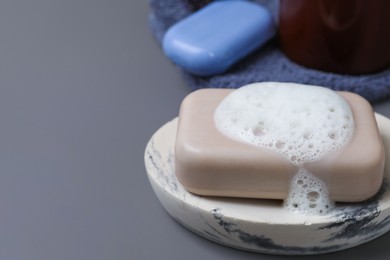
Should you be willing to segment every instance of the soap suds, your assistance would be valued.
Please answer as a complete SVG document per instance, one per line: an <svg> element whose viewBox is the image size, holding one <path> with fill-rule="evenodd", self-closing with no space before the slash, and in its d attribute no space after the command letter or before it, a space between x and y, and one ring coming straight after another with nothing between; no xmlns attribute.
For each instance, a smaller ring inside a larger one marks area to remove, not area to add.
<svg viewBox="0 0 390 260"><path fill-rule="evenodd" d="M225 98L216 109L214 117L216 126L221 132L230 137L259 147L265 147L283 155L289 161L300 168L299 173L293 178L289 195L284 204L288 210L295 212L302 212L308 214L324 214L332 208L333 204L329 198L327 189L323 182L303 168L303 163L318 160L330 153L342 148L349 140L353 134L354 128L353 115L347 102L335 92L326 88L290 83L265 82L247 85L234 91Z"/></svg>
<svg viewBox="0 0 390 260"><path fill-rule="evenodd" d="M302 212L308 215L321 215L325 214L331 210L334 206L334 202L330 199L328 195L328 191L326 185L318 178L309 172L302 168L301 168L297 174L292 178L289 196L285 199L284 203L284 207L293 212Z"/></svg>

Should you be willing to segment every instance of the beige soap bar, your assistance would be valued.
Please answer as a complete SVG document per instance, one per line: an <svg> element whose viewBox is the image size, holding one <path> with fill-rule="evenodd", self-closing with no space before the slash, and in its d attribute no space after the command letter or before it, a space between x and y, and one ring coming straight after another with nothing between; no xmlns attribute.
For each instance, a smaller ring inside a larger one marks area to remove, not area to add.
<svg viewBox="0 0 390 260"><path fill-rule="evenodd" d="M291 179L299 169L279 154L265 148L256 147L230 138L219 132L214 123L214 111L225 96L233 90L226 89L202 89L192 93L185 98L181 105L175 151L175 171L180 182L190 192L201 195L258 198L283 199L287 197ZM368 199L378 191L382 182L384 166L384 149L371 106L366 100L355 94L344 92L339 92L350 105L355 121L355 132L349 144L343 149L317 161L304 164L305 168L324 181L333 200L343 202L354 202Z"/></svg>

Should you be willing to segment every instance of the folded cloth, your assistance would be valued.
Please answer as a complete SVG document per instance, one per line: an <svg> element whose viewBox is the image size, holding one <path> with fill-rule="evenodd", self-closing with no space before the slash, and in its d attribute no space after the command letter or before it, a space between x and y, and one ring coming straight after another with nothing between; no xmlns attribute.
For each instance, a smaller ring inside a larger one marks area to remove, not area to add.
<svg viewBox="0 0 390 260"><path fill-rule="evenodd" d="M183 73L189 85L193 89L206 88L236 88L249 83L267 81L290 82L323 86L334 90L354 92L364 97L371 102L376 102L390 97L390 68L378 73L359 75L345 75L325 72L317 70L306 68L295 63L287 58L280 49L276 40L273 40L264 46L239 62L223 74L207 77L196 76L183 71ZM194 0L150 0L151 11L149 22L157 41L161 44L162 39L167 29L174 24L192 13L195 9L195 2L202 2ZM278 1L268 0L253 0L255 2L265 5L277 18Z"/></svg>

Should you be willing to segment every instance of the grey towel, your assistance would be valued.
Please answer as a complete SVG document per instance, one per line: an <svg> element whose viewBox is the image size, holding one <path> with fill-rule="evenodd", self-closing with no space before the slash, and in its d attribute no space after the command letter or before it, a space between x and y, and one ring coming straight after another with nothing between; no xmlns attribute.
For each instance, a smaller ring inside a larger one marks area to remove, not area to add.
<svg viewBox="0 0 390 260"><path fill-rule="evenodd" d="M322 86L337 90L354 92L366 98L371 102L382 100L390 97L390 68L378 73L355 76L330 73L324 72L303 67L289 60L280 50L276 41L273 40L235 65L223 74L209 77L203 77L195 76L183 71L185 77L192 89L205 88L236 88L249 83L267 81L292 82ZM172 25L189 15L195 10L195 2L207 2L207 0L200 1L192 0L150 0L151 12L149 19L152 31L160 44L166 30ZM277 1L269 0L254 0L257 2L264 5L272 11L276 18L277 6Z"/></svg>

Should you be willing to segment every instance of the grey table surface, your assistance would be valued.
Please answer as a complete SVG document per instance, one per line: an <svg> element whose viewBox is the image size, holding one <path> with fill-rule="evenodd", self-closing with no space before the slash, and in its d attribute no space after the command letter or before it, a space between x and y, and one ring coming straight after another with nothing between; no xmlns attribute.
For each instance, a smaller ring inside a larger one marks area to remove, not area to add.
<svg viewBox="0 0 390 260"><path fill-rule="evenodd" d="M127 0L0 0L0 259L10 260L23 259L35 260L56 259L286 259L286 257L256 254L228 248L208 241L190 232L175 222L160 205L147 180L143 159L144 148L151 135L163 124L177 115L180 102L189 91L179 72L163 55L150 33L147 22L148 2ZM385 259L390 253L390 233L367 244L337 253L317 256L316 259L345 259L350 256L356 259ZM390 117L390 101L374 105L377 111Z"/></svg>

